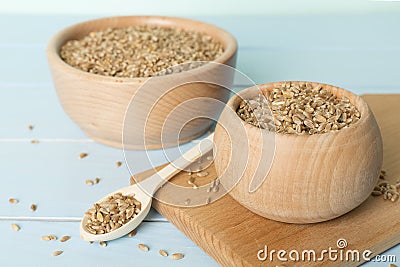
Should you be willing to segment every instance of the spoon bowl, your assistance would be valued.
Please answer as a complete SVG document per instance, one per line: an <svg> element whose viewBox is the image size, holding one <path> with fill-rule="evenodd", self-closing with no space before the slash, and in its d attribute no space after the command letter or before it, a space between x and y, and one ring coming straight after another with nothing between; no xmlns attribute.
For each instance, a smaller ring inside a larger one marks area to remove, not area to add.
<svg viewBox="0 0 400 267"><path fill-rule="evenodd" d="M159 188L177 173L184 169L199 158L213 149L213 140L214 134L210 134L207 138L205 138L195 146L181 156L153 175L137 184L121 188L111 193L100 199L97 203L100 203L104 201L109 197L117 193L121 193L123 195L127 195L134 196L141 204L140 212L120 227L108 233L102 234L91 234L86 228L89 216L85 214L80 225L80 234L81 238L87 241L109 241L123 236L129 233L137 227L142 222L149 212L152 204L152 197Z"/></svg>
<svg viewBox="0 0 400 267"><path fill-rule="evenodd" d="M107 198L117 193L121 193L123 195L129 195L133 196L141 203L141 207L140 212L127 223L123 224L121 227L114 230L108 233L102 234L93 234L87 231L85 226L89 218L88 214L84 216L81 222L80 228L80 232L81 238L87 241L107 241L115 239L127 234L133 230L142 222L149 212L151 207L152 201L152 197L147 194L140 188L138 184L133 185L125 187L117 190L100 199L97 203L99 203L107 200Z"/></svg>

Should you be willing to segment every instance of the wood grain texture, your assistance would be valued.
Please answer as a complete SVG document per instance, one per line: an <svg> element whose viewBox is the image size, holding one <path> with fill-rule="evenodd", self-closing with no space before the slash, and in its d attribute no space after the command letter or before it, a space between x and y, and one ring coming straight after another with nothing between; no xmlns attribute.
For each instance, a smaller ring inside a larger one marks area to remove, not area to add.
<svg viewBox="0 0 400 267"><path fill-rule="evenodd" d="M336 243L339 238L345 238L348 243L347 249L370 250L376 255L395 245L400 243L400 214L399 203L393 203L385 201L381 198L370 197L356 209L340 217L329 221L313 224L289 224L270 220L254 214L239 204L231 196L227 195L221 199L205 206L194 208L179 208L167 205L158 201L153 201L153 206L163 215L217 261L221 266L273 266L281 263L275 260L262 262L257 259L257 252L266 245L271 249L299 250L310 249L320 251L329 247L336 248ZM399 127L400 119L397 115L400 111L400 95L365 95L363 97L372 109L382 133L383 141L383 167L388 173L387 180L394 183L400 176L400 141L400 132ZM292 266L340 266L345 263L329 261L318 262L293 262L283 263ZM188 178L186 174L180 173L170 181L179 184L184 184ZM135 176L142 179L155 171L151 170ZM210 166L208 170L212 179L216 177L214 166ZM347 262L345 266L358 266L360 262ZM166 194L166 189L162 187L157 194Z"/></svg>
<svg viewBox="0 0 400 267"><path fill-rule="evenodd" d="M194 30L208 34L220 42L224 48L222 55L215 59L215 63L221 63L234 67L236 63L237 44L233 36L224 30L213 25L188 19L156 16L132 16L128 17L114 17L94 20L76 24L57 33L48 44L47 55L54 84L61 104L66 112L71 118L90 138L105 144L120 148L137 149L147 148L151 149L160 148L162 143L165 147L187 142L202 134L212 125L212 121L203 119L193 120L188 122L186 116L174 116L168 125L164 125L169 114L180 105L192 99L204 97L227 102L230 92L223 88L231 88L233 80L232 71L228 69L221 70L220 64L207 64L197 68L179 73L152 78L124 78L96 75L79 70L70 66L61 59L59 55L60 47L69 40L80 39L90 32L104 29L110 27L123 27L135 25L155 25L163 27L175 27L186 30ZM196 114L201 112L192 105L188 105L179 110L179 114L190 114L192 118L196 118ZM201 114L202 117L214 117L221 111L216 104L210 104L207 109L207 114ZM217 84L222 86L207 85L206 82ZM193 83L198 80L205 83Z"/></svg>
<svg viewBox="0 0 400 267"><path fill-rule="evenodd" d="M356 106L361 115L360 120L348 128L344 128L338 131L312 135L278 134L260 129L245 122L237 116L236 111L243 99L253 99L261 93L282 87L282 83L277 82L251 87L241 91L230 100L221 115L216 128L214 141L216 149L215 165L217 174L225 188L233 188L229 193L233 198L247 208L264 217L275 220L292 223L312 223L328 220L344 214L358 206L369 196L377 182L382 164L382 139L377 123L366 102L356 95L343 89L325 84L311 83L313 87L320 86L340 98L345 96Z"/></svg>

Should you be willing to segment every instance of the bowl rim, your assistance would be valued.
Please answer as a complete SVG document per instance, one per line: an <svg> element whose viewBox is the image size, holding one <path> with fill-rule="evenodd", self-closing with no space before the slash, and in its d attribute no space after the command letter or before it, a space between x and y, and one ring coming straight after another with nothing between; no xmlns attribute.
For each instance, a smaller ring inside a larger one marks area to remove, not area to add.
<svg viewBox="0 0 400 267"><path fill-rule="evenodd" d="M269 82L271 83L258 84L244 89L235 94L227 103L228 107L236 111L238 106L233 104L240 99L244 99L243 95L255 90L262 91L270 90L274 87L278 86L284 83L309 83L314 86L319 85L330 87L329 90L333 88L339 92L340 92L349 99L351 104L353 104L357 108L360 113L360 119L354 124L349 127L343 128L337 131L330 131L326 133L309 135L309 134L300 135L298 134L290 134L284 133L270 132L281 138L318 138L322 136L329 137L352 130L354 131L355 127L357 128L365 122L371 116L371 112L367 103L360 96L340 87L324 83L307 81L303 81L287 80L289 81ZM250 131L259 130L265 130L250 124L242 120L240 120L242 124L246 129Z"/></svg>
<svg viewBox="0 0 400 267"><path fill-rule="evenodd" d="M116 24L116 26L126 20L132 20L132 26L137 25L155 25L164 27L180 25L180 28L186 30L196 30L189 27L194 24L197 24L208 31L199 31L207 34L211 31L216 31L218 36L222 38L217 40L223 45L224 51L220 56L209 62L224 64L236 54L238 46L236 38L230 33L224 29L212 24L192 19L169 16L146 15L134 16L114 16L98 18L77 23L67 27L57 32L50 40L47 45L46 52L49 63L52 63L70 73L103 82L122 83L140 83L144 82L150 78L160 79L161 78L182 75L186 73L191 73L201 71L206 71L211 68L213 64L207 64L185 71L160 76L142 77L135 77L131 78L127 77L118 77L101 75L87 72L74 67L65 62L60 56L59 50L61 46L60 41L65 38L65 35L68 35L77 30L82 32L81 28L98 23L112 24Z"/></svg>

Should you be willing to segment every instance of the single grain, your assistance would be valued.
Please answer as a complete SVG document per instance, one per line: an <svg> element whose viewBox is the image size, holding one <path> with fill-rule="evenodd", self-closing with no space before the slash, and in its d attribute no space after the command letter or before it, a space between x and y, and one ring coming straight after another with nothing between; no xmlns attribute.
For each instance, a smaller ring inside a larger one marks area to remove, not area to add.
<svg viewBox="0 0 400 267"><path fill-rule="evenodd" d="M49 236L47 235L43 236L40 238L44 241L50 241L51 240Z"/></svg>
<svg viewBox="0 0 400 267"><path fill-rule="evenodd" d="M171 258L174 260L179 260L183 258L184 258L184 254L180 253L175 253L171 255Z"/></svg>
<svg viewBox="0 0 400 267"><path fill-rule="evenodd" d="M36 211L37 209L37 205L35 204L31 204L30 208L32 212L33 211Z"/></svg>
<svg viewBox="0 0 400 267"><path fill-rule="evenodd" d="M61 250L56 250L58 251L54 251L52 254L52 256L58 256L62 254L64 252Z"/></svg>
<svg viewBox="0 0 400 267"><path fill-rule="evenodd" d="M149 247L147 245L143 244L138 244L138 248L143 251L147 251L145 252L149 251Z"/></svg>
<svg viewBox="0 0 400 267"><path fill-rule="evenodd" d="M168 253L164 250L160 249L162 250L159 250L159 254L164 257L168 257Z"/></svg>
<svg viewBox="0 0 400 267"><path fill-rule="evenodd" d="M12 223L14 224L11 224L12 229L15 231L19 231L20 230L20 226L16 224Z"/></svg>
<svg viewBox="0 0 400 267"><path fill-rule="evenodd" d="M60 238L60 242L64 242L68 241L71 237L69 236L63 236Z"/></svg>
<svg viewBox="0 0 400 267"><path fill-rule="evenodd" d="M14 204L15 204L19 203L18 199L12 198L10 198L9 201L9 203Z"/></svg>
<svg viewBox="0 0 400 267"><path fill-rule="evenodd" d="M128 237L132 237L136 235L137 231L136 229L132 230L128 235Z"/></svg>

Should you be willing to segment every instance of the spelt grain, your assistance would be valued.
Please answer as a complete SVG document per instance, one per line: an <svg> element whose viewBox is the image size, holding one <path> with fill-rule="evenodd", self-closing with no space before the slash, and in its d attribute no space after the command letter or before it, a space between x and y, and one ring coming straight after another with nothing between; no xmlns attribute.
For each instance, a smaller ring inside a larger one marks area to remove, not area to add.
<svg viewBox="0 0 400 267"><path fill-rule="evenodd" d="M60 242L64 242L68 241L71 237L69 236L63 236L60 238Z"/></svg>
<svg viewBox="0 0 400 267"><path fill-rule="evenodd" d="M149 247L147 245L143 244L139 244L138 247L140 250L148 252L146 251L149 251Z"/></svg>
<svg viewBox="0 0 400 267"><path fill-rule="evenodd" d="M111 232L116 229L127 223L139 213L141 209L141 203L136 199L132 196L128 195L122 195L120 192L108 197L108 198L102 202L94 204L85 214L87 221L86 219L85 229L89 232L93 234L102 234Z"/></svg>
<svg viewBox="0 0 400 267"><path fill-rule="evenodd" d="M168 257L168 253L164 250L160 249L162 250L159 250L159 254L164 257Z"/></svg>
<svg viewBox="0 0 400 267"><path fill-rule="evenodd" d="M14 204L15 204L19 203L18 199L12 198L10 198L9 201L9 203Z"/></svg>
<svg viewBox="0 0 400 267"><path fill-rule="evenodd" d="M184 258L184 254L180 253L175 253L171 255L171 258L174 260L179 260L183 258Z"/></svg>
<svg viewBox="0 0 400 267"><path fill-rule="evenodd" d="M30 208L32 212L33 211L36 211L37 207L37 205L35 204L31 204Z"/></svg>
<svg viewBox="0 0 400 267"><path fill-rule="evenodd" d="M136 235L137 232L136 229L132 230L128 235L128 237L132 237Z"/></svg>
<svg viewBox="0 0 400 267"><path fill-rule="evenodd" d="M65 62L74 67L87 72L106 76L121 77L146 77L169 74L186 70L182 66L172 67L182 63L195 62L185 66L189 69L195 68L204 65L195 61L212 61L221 55L223 51L222 45L211 37L202 33L193 31L186 31L176 28L152 26L131 26L133 27L115 28L110 28L96 32L91 32L80 40L70 40L61 47L60 56Z"/></svg>
<svg viewBox="0 0 400 267"><path fill-rule="evenodd" d="M16 224L12 223L14 224L11 224L12 229L15 231L19 231L20 230L20 226Z"/></svg>
<svg viewBox="0 0 400 267"><path fill-rule="evenodd" d="M339 130L350 126L358 121L361 115L354 105L345 97L340 98L334 95L321 85L313 86L308 83L287 82L272 90L264 92L254 99L243 100L238 106L237 113L242 120L260 128L279 133L304 135L302 134L320 134Z"/></svg>
<svg viewBox="0 0 400 267"><path fill-rule="evenodd" d="M57 250L59 251L54 251L52 254L52 256L58 256L62 254L64 252L61 250Z"/></svg>

